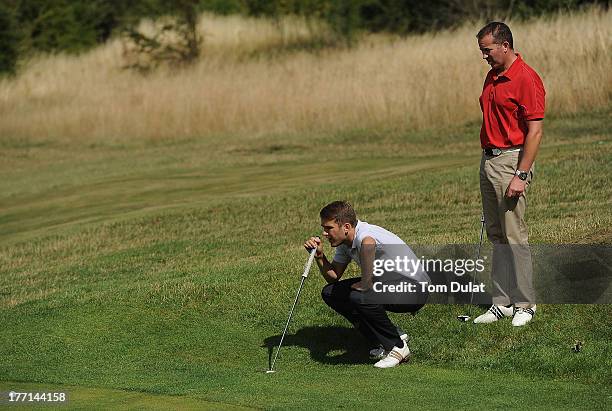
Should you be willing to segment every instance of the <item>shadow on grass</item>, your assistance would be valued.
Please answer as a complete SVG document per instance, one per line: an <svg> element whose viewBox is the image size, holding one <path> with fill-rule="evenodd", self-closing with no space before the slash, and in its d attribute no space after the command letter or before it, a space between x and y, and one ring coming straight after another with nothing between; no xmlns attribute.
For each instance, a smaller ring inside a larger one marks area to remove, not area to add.
<svg viewBox="0 0 612 411"><path fill-rule="evenodd" d="M328 364L363 364L372 362L368 356L368 352L369 348L364 339L358 331L352 328L333 326L325 326L321 327L305 327L299 330L294 335L286 334L281 351L291 346L303 347L309 349L311 358L319 363ZM268 347L268 357L269 361L268 368L270 368L273 356L275 353L282 335L281 334L265 338L262 347ZM278 357L282 356L282 352Z"/></svg>

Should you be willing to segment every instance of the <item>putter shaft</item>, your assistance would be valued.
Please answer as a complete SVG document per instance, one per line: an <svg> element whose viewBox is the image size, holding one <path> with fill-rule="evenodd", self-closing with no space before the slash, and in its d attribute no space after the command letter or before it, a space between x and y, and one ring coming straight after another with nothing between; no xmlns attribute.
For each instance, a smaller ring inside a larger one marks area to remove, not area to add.
<svg viewBox="0 0 612 411"><path fill-rule="evenodd" d="M473 305L474 287L471 287L470 303L467 315L458 315L457 319L466 323L471 317ZM480 258L482 244L484 231L485 222L484 213L481 216L481 225L480 236L477 254L476 261ZM474 277L475 280L475 274Z"/></svg>
<svg viewBox="0 0 612 411"><path fill-rule="evenodd" d="M279 353L294 311L298 301L305 281L307 277L313 262L316 250L316 248L311 250L310 255L308 260L303 274L301 280L295 299L292 306L280 341L273 361L269 370L267 371L273 371Z"/></svg>

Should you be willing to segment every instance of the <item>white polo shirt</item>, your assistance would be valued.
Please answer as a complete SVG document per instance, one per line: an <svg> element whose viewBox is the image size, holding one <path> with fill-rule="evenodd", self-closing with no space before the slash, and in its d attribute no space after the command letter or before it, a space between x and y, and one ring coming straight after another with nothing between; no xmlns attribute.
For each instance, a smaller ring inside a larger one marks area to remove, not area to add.
<svg viewBox="0 0 612 411"><path fill-rule="evenodd" d="M343 264L348 264L351 260L360 266L360 252L363 239L367 237L373 238L376 243L376 259L393 259L406 256L409 259L417 261L417 257L409 246L399 237L393 233L379 226L358 220L355 230L355 237L351 247L344 244L339 245L336 249L333 261ZM422 269L410 276L415 280L421 282L429 282L431 281L426 272Z"/></svg>

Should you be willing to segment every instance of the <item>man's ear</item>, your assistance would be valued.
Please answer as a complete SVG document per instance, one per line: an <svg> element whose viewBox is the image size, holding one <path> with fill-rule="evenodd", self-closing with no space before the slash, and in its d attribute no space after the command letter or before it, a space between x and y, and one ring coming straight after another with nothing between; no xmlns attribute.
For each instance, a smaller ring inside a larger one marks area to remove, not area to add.
<svg viewBox="0 0 612 411"><path fill-rule="evenodd" d="M504 47L504 52L506 52L510 50L510 46L508 41L504 41L502 44L503 49Z"/></svg>
<svg viewBox="0 0 612 411"><path fill-rule="evenodd" d="M352 227L350 223L344 223L343 225L343 229L346 235L350 231L351 227Z"/></svg>

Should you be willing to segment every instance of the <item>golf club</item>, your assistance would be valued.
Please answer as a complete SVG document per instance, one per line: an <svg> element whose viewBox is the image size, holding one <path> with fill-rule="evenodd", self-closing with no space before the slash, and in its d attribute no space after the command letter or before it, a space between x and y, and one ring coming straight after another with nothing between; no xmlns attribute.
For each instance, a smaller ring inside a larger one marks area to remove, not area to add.
<svg viewBox="0 0 612 411"><path fill-rule="evenodd" d="M464 315L460 315L456 317L460 321L465 322L469 321L471 317L473 301L474 291L474 287L470 287L472 288L470 299L470 304L468 314ZM482 213L481 218L481 224L480 237L476 260L480 258L481 249L483 238L485 221L484 216Z"/></svg>
<svg viewBox="0 0 612 411"><path fill-rule="evenodd" d="M289 313L289 315L274 358L269 370L266 371L266 373L275 373L274 367L284 339L295 308L299 299L300 294L313 262L316 252L316 248L314 248L310 251L310 255L305 267L304 273L302 275L301 282L292 307Z"/></svg>

